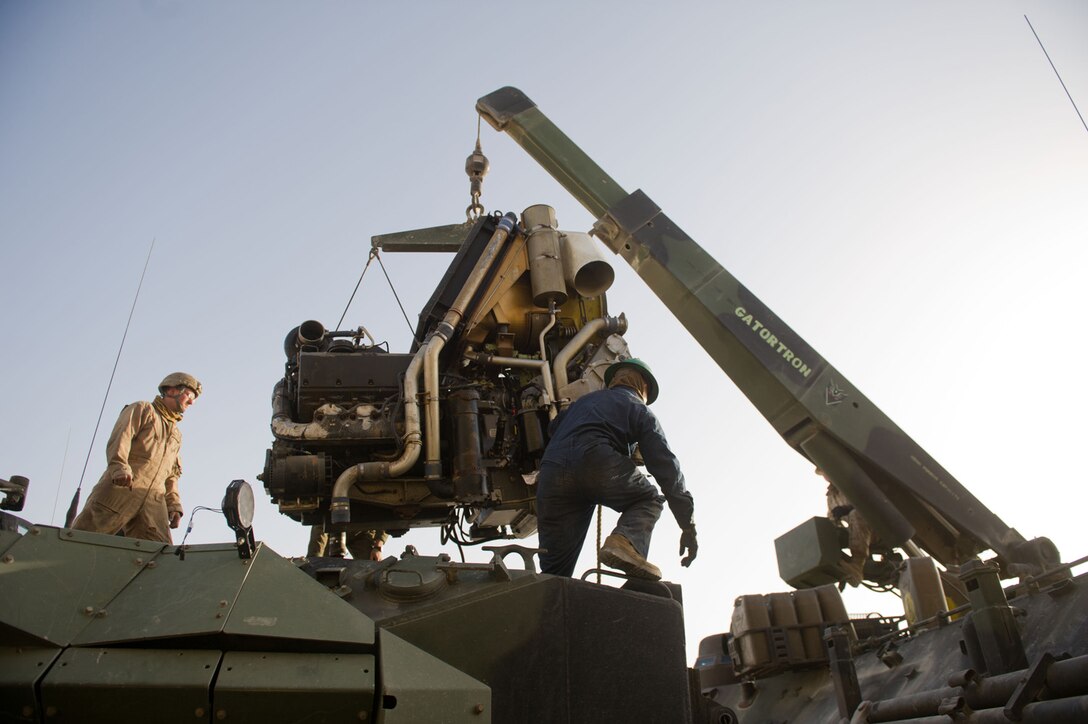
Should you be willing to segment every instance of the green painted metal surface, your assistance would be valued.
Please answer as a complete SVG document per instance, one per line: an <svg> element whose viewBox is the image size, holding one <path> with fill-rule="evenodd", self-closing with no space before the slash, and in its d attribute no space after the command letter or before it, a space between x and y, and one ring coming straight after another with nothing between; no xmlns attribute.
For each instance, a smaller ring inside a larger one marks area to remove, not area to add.
<svg viewBox="0 0 1088 724"><path fill-rule="evenodd" d="M6 552L8 548L20 539L20 535L16 531L10 530L0 530L0 555Z"/></svg>
<svg viewBox="0 0 1088 724"><path fill-rule="evenodd" d="M332 650L362 649L374 643L373 624L266 546L260 546L252 559L240 559L234 545L220 544L187 548L184 560L169 549L112 600L74 641L78 646L103 645L116 642L225 634L268 639L326 642Z"/></svg>
<svg viewBox="0 0 1088 724"><path fill-rule="evenodd" d="M810 588L840 581L845 575L840 571L843 554L842 528L835 525L829 518L814 517L775 539L775 546L780 578L795 588Z"/></svg>
<svg viewBox="0 0 1088 724"><path fill-rule="evenodd" d="M215 685L213 721L270 724L276 722L355 723L374 720L376 668L375 656L365 654L336 654L229 652L224 655L222 665Z"/></svg>
<svg viewBox="0 0 1088 724"><path fill-rule="evenodd" d="M610 208L628 195L611 177L546 117L529 98L516 88L504 87L478 100L476 109L496 130L507 132L539 164L557 180L596 217L600 217Z"/></svg>
<svg viewBox="0 0 1088 724"><path fill-rule="evenodd" d="M447 225L372 236L372 248L390 252L439 252L450 253L459 251L474 222Z"/></svg>
<svg viewBox="0 0 1088 724"><path fill-rule="evenodd" d="M311 647L317 642L324 642L329 650L352 651L370 647L375 641L375 628L373 622L299 569L291 562L279 556L262 544L250 565L250 571L243 588L230 612L224 629L224 633L248 636L270 636L280 639L293 639L307 642Z"/></svg>
<svg viewBox="0 0 1088 724"><path fill-rule="evenodd" d="M6 592L0 598L0 629L5 631L5 642L16 645L53 644L61 646L69 644L105 607L114 597L146 567L163 544L41 526L33 528L2 555L7 563L0 563L0 590Z"/></svg>
<svg viewBox="0 0 1088 724"><path fill-rule="evenodd" d="M228 613L249 572L249 562L240 560L233 545L194 546L187 550L185 559L168 552L155 558L155 566L147 569L108 604L105 609L72 643L83 646L104 645L120 641L157 639L215 633L222 630Z"/></svg>
<svg viewBox="0 0 1088 724"><path fill-rule="evenodd" d="M383 690L382 703L384 721L390 724L433 722L483 724L491 722L491 691L486 685L436 658L388 631L382 631L380 637L380 649Z"/></svg>
<svg viewBox="0 0 1088 724"><path fill-rule="evenodd" d="M153 722L164 724L209 721L211 684L221 656L219 651L121 649L113 648L71 648L64 653L45 677L41 686L42 706L47 722L78 722L82 724L108 724L118 722Z"/></svg>
<svg viewBox="0 0 1088 724"><path fill-rule="evenodd" d="M547 575L525 575L507 583L467 573L444 594L387 619L379 620L381 647L393 633L459 671L491 687L491 703L496 721L561 723L615 721L690 722L689 700L686 691L683 619L681 606L676 600Z"/></svg>
<svg viewBox="0 0 1088 724"><path fill-rule="evenodd" d="M0 699L3 703L0 713L0 722L39 722L44 713L39 707L35 694L35 687L41 678L63 651L58 648L27 648L1 647L0 652Z"/></svg>

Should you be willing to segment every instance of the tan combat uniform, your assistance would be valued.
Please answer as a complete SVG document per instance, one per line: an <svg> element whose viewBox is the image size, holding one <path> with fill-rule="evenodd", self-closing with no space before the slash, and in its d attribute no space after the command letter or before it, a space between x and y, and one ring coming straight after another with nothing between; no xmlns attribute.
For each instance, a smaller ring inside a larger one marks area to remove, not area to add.
<svg viewBox="0 0 1088 724"><path fill-rule="evenodd" d="M830 482L827 489L828 517L837 524L848 526L850 557L843 562L848 584L857 587L864 579L864 565L869 556L871 544L874 536L868 524L848 499Z"/></svg>
<svg viewBox="0 0 1088 724"><path fill-rule="evenodd" d="M347 548L354 560L370 560L375 549L380 551L389 537L385 531L367 530L347 533ZM318 524L311 527L311 533L306 557L320 557L325 556L328 548L329 536L325 531L322 524Z"/></svg>
<svg viewBox="0 0 1088 724"><path fill-rule="evenodd" d="M73 523L75 529L112 534L122 532L125 536L169 543L173 542L169 526L171 513L183 513L177 486L181 470L179 453L182 439L176 423L164 419L151 402L135 402L125 407L118 418L107 444L108 466L88 498L83 510ZM132 478L132 488L115 485L113 481L127 474Z"/></svg>

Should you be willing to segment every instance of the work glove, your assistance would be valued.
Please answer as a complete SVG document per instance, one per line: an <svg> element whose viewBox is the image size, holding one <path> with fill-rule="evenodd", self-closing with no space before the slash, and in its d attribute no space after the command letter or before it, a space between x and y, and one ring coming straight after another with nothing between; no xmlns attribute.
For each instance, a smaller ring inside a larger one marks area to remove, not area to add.
<svg viewBox="0 0 1088 724"><path fill-rule="evenodd" d="M686 556L681 559L681 566L688 567L697 556L698 546L695 526L694 524L682 530L679 553L682 557L687 552Z"/></svg>

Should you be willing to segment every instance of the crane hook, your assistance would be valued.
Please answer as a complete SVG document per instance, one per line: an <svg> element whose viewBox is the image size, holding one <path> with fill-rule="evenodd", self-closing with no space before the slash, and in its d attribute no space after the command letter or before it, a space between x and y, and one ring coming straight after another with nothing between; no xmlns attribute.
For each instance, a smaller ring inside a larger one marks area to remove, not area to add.
<svg viewBox="0 0 1088 724"><path fill-rule="evenodd" d="M466 159L465 171L470 181L470 195L473 202L466 208L466 215L469 221L475 221L486 211L480 201L483 179L489 169L489 161L482 151L479 134L480 130L480 120L478 116L478 127L477 138L474 151Z"/></svg>

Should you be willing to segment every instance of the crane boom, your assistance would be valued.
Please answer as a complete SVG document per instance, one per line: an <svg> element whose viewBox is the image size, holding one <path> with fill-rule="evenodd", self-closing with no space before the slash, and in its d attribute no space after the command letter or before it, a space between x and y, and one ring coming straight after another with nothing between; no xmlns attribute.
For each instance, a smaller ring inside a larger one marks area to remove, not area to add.
<svg viewBox="0 0 1088 724"><path fill-rule="evenodd" d="M945 565L957 565L988 548L997 553L1016 575L1039 571L1058 554L1048 539L1026 540L982 503L771 310L673 222L641 189L629 194L543 114L524 92L507 86L479 99L476 109L496 130L505 131L597 219L592 233L629 264L791 447L818 467L861 512L885 546L902 546L910 540Z"/></svg>

